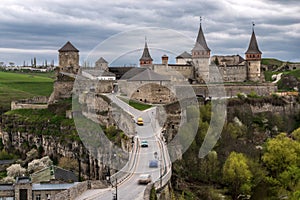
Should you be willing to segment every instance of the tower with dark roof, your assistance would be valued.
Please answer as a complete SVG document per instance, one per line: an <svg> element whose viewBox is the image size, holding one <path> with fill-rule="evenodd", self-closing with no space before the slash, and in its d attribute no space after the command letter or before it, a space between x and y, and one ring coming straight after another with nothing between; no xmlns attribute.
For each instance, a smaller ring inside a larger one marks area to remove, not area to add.
<svg viewBox="0 0 300 200"><path fill-rule="evenodd" d="M261 57L262 53L259 49L254 30L254 23L253 26L252 35L251 37L248 49L245 53L247 64L248 65L247 74L248 80L253 81L260 81L261 77Z"/></svg>
<svg viewBox="0 0 300 200"><path fill-rule="evenodd" d="M200 25L197 38L195 44L194 48L192 50L192 60L195 66L196 75L198 80L207 82L209 79L209 66L210 54L210 50L206 42L205 37L203 32L201 22L201 18L200 20Z"/></svg>
<svg viewBox="0 0 300 200"><path fill-rule="evenodd" d="M74 46L69 40L63 47L58 50L59 54L59 71L78 74L77 73L79 69L79 50L76 48Z"/></svg>
<svg viewBox="0 0 300 200"><path fill-rule="evenodd" d="M142 56L141 57L139 61L140 61L140 66L143 67L141 66L151 65L153 60L150 55L146 39L145 41L145 45Z"/></svg>
<svg viewBox="0 0 300 200"><path fill-rule="evenodd" d="M95 69L100 70L107 71L109 70L108 66L108 62L102 57L100 57L95 63Z"/></svg>

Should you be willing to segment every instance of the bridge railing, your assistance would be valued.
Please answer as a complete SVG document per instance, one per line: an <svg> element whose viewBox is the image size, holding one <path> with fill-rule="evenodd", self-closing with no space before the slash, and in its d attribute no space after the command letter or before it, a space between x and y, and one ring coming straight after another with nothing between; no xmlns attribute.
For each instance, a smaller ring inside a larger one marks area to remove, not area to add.
<svg viewBox="0 0 300 200"><path fill-rule="evenodd" d="M129 157L129 159L125 166L119 171L112 175L110 179L112 185L114 185L118 184L122 182L126 179L131 175L135 165L138 162L136 162L138 154L139 145L139 141L136 137L134 140L134 145L131 153Z"/></svg>
<svg viewBox="0 0 300 200"><path fill-rule="evenodd" d="M172 166L170 158L166 145L162 140L163 139L159 139L162 150L163 156L162 154L163 158L162 159L164 163L164 167L163 172L160 178L160 179L155 182L154 181L154 186L156 190L160 190L161 189L168 183L171 178L172 174Z"/></svg>
<svg viewBox="0 0 300 200"><path fill-rule="evenodd" d="M161 177L153 183L149 183L144 191L143 199L145 200L149 200L152 187L153 187L158 191L164 188L168 183L171 178L172 174L172 167L171 162L168 151L165 144L163 143L161 139L159 139L163 154L164 167L163 171L164 171Z"/></svg>

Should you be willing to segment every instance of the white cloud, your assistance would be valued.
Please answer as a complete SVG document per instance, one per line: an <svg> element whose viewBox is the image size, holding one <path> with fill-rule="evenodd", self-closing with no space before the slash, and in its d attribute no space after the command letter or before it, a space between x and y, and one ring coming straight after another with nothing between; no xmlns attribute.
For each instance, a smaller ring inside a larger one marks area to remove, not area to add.
<svg viewBox="0 0 300 200"><path fill-rule="evenodd" d="M16 62L23 63L19 59L19 53L24 53L22 49L28 49L27 53L39 52L45 56L50 55L48 49L55 51L64 43L70 39L85 56L96 44L119 32L131 30L141 27L159 27L177 30L187 36L191 37L193 41L197 34L199 26L199 16L203 15L203 27L208 44L213 52L243 53L248 44L251 33L251 22L254 21L259 44L266 54L272 56L272 52L280 59L291 60L298 57L299 48L300 26L299 22L300 4L295 0L286 1L268 0L237 1L233 0L209 0L205 1L191 0L184 1L176 0L154 0L150 1L144 0L137 1L129 0L108 1L88 0L45 0L41 1L35 0L1 0L0 11L0 36L1 52L7 50L5 55L11 58L15 58ZM170 39L170 46L177 42ZM144 45L142 42L135 45Z"/></svg>

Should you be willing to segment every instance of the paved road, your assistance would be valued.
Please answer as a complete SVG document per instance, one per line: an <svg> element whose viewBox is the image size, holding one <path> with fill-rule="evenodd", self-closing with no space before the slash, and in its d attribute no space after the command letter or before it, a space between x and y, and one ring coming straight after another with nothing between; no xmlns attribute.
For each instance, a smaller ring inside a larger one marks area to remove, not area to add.
<svg viewBox="0 0 300 200"><path fill-rule="evenodd" d="M108 95L109 98L124 110L132 114L135 119L142 117L144 121L144 126L136 126L137 136L140 141L144 140L148 140L149 148L143 148L139 147L136 164L131 175L123 182L118 185L118 200L139 200L143 199L143 196L146 185L139 185L138 181L140 174L151 174L153 182L159 179L160 175L163 171L165 163L160 160L158 168L149 168L149 161L155 159L153 153L157 151L159 161L162 156L161 142L158 135L160 132L154 130L159 130L158 124L155 119L155 108L150 109L142 112L133 108L113 95ZM113 193L115 192L115 188L110 188L105 190L89 190L82 194L77 200L87 199L99 199L108 200L113 199Z"/></svg>

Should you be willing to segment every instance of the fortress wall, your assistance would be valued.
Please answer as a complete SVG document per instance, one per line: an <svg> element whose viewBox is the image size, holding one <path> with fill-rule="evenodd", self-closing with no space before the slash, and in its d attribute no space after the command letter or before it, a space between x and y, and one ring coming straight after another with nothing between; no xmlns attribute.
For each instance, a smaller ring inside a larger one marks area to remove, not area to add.
<svg viewBox="0 0 300 200"><path fill-rule="evenodd" d="M201 96L207 97L210 96L214 96L215 93L219 91L221 87L225 87L224 88L226 92L226 97L231 97L235 96L240 93L249 94L253 92L261 96L267 96L277 91L277 86L271 83L267 83L263 84L256 84L258 85L252 84L223 84L225 85L219 84L212 84L209 86L210 90L209 91L207 85L192 85L196 95Z"/></svg>
<svg viewBox="0 0 300 200"><path fill-rule="evenodd" d="M11 110L22 109L45 109L49 106L47 104L48 100L48 97L42 96L38 97L34 97L30 99L24 99L16 101L12 101L11 104Z"/></svg>
<svg viewBox="0 0 300 200"><path fill-rule="evenodd" d="M246 80L247 80L247 68L244 66L239 66L221 67L222 66L218 67L220 73L223 78L224 82L242 82ZM214 81L213 76L211 80L212 81Z"/></svg>

